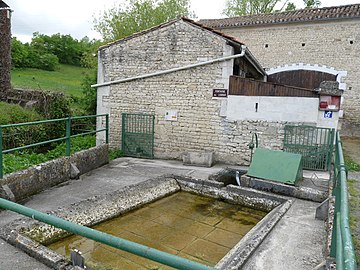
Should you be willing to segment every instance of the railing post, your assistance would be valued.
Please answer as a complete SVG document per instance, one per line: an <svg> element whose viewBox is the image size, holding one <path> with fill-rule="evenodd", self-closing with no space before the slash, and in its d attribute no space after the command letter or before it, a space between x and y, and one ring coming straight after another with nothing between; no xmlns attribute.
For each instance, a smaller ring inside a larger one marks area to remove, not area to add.
<svg viewBox="0 0 360 270"><path fill-rule="evenodd" d="M66 156L70 156L71 152L71 145L70 141L71 131L71 117L68 117L66 121Z"/></svg>
<svg viewBox="0 0 360 270"><path fill-rule="evenodd" d="M3 135L2 128L0 125L0 179L4 178L3 177Z"/></svg>
<svg viewBox="0 0 360 270"><path fill-rule="evenodd" d="M106 114L106 124L105 122L106 126L106 130L105 133L106 131L105 137L106 135L106 144L110 143L109 142L109 116L110 115Z"/></svg>
<svg viewBox="0 0 360 270"><path fill-rule="evenodd" d="M122 113L122 124L121 122L122 127L121 140L121 146L122 146L121 148L123 153L125 154L125 128L126 123L125 122L125 113Z"/></svg>
<svg viewBox="0 0 360 270"><path fill-rule="evenodd" d="M151 158L154 158L154 142L155 138L154 134L155 130L155 115L152 115L152 135L151 133L152 137L152 143Z"/></svg>

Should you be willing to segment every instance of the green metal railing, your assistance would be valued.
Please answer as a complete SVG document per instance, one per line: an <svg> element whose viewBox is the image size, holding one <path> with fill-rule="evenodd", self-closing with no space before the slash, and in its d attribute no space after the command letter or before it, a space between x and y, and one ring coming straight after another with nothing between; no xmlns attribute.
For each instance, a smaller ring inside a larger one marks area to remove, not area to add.
<svg viewBox="0 0 360 270"><path fill-rule="evenodd" d="M23 150L32 147L39 146L55 142L66 141L66 150L65 155L70 157L71 149L71 138L80 136L89 135L105 131L106 144L108 143L109 131L109 118L108 114L101 114L99 115L95 115L72 117L55 119L47 120L32 122L20 123L16 124L0 125L0 179L4 178L3 177L3 155L9 153L16 151ZM43 124L54 123L60 123L64 122L66 126L65 135L64 137L57 138L17 147L4 150L3 145L4 129L9 128L27 126ZM72 134L71 125L72 121L76 120L85 119L97 118L99 117L105 117L105 128L101 129L82 132L76 134Z"/></svg>
<svg viewBox="0 0 360 270"><path fill-rule="evenodd" d="M46 214L10 201L0 198L0 207L9 210L46 223L73 233L113 247L166 265L177 269L190 270L216 270L215 268L198 263L184 258L161 251L133 242L99 231L83 226L71 222L52 215Z"/></svg>
<svg viewBox="0 0 360 270"><path fill-rule="evenodd" d="M284 129L284 151L294 153L301 154L303 157L303 168L311 170L323 170L325 171L330 170L331 161L333 150L334 137L335 131L334 129L314 127L315 126L299 125L286 125Z"/></svg>
<svg viewBox="0 0 360 270"><path fill-rule="evenodd" d="M333 228L331 244L331 256L336 258L336 269L339 270L345 269L346 270L357 270L356 260L349 222L349 207L348 198L347 175L347 171L345 166L341 142L339 133L337 131L336 137L334 171L334 185L333 194L335 197L335 206Z"/></svg>

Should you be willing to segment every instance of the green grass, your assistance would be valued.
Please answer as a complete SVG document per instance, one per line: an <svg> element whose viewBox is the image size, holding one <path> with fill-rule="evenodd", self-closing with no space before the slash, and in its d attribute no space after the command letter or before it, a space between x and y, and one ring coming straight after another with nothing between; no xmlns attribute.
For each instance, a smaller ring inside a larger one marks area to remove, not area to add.
<svg viewBox="0 0 360 270"><path fill-rule="evenodd" d="M360 191L356 186L356 180L352 179L348 179L348 188L350 195L350 214L349 218L353 241L355 250L356 258L357 262L360 263L360 234L359 227L357 227L360 223Z"/></svg>
<svg viewBox="0 0 360 270"><path fill-rule="evenodd" d="M35 111L23 108L19 105L15 104L11 104L3 102L0 102L0 112L1 110L0 119L0 124L2 125L14 123L28 122L39 121L37 120L42 120L42 117L37 113Z"/></svg>
<svg viewBox="0 0 360 270"><path fill-rule="evenodd" d="M111 161L118 158L123 156L123 154L121 150L119 149L109 149L109 160Z"/></svg>
<svg viewBox="0 0 360 270"><path fill-rule="evenodd" d="M360 171L360 164L358 164L352 160L349 156L345 154L344 157L345 164L349 171Z"/></svg>
<svg viewBox="0 0 360 270"><path fill-rule="evenodd" d="M48 71L37 69L32 68L22 69L18 69L12 70L11 78L12 86L16 88L30 89L39 90L47 90L54 91L63 92L68 95L72 95L77 97L81 97L81 83L86 73L91 70L85 68L67 65L60 64L58 69L55 71Z"/></svg>

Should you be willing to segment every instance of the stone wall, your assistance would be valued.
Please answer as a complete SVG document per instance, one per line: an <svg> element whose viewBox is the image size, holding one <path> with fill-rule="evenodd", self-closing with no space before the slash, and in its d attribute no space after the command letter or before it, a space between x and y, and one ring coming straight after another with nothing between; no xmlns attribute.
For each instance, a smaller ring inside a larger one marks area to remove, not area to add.
<svg viewBox="0 0 360 270"><path fill-rule="evenodd" d="M0 197L4 197L16 201L20 201L43 190L67 181L71 179L71 164L75 165L79 171L80 175L95 169L109 162L108 153L108 145L102 145L97 147L75 153L69 157L63 157L17 172L5 175L4 179L0 180L1 184L0 189Z"/></svg>
<svg viewBox="0 0 360 270"><path fill-rule="evenodd" d="M21 89L17 88L15 89L11 89L6 92L6 95L2 96L0 94L0 101L17 104L23 107L31 109L35 109L38 113L48 119L52 119L66 117L70 114L70 106L69 101L65 94L61 92L41 91L37 90Z"/></svg>
<svg viewBox="0 0 360 270"><path fill-rule="evenodd" d="M262 65L266 68L274 68L278 66L289 65L301 63L315 65L322 65L333 68L340 71L347 71L347 76L343 78L342 82L346 84L343 103L344 115L342 123L342 134L360 136L360 68L360 60L359 56L360 50L360 19L353 19L351 20L337 20L324 22L310 23L294 23L235 28L221 29L223 33L236 37L247 45Z"/></svg>
<svg viewBox="0 0 360 270"><path fill-rule="evenodd" d="M4 9L0 9L0 97L3 96L6 91L10 89L11 86L10 81L11 59L11 21L11 13L10 9Z"/></svg>
<svg viewBox="0 0 360 270"><path fill-rule="evenodd" d="M281 149L282 145L284 122L246 121L230 121L226 119L226 99L212 98L212 89L217 88L227 88L233 60L220 63L212 64L158 76L124 82L98 88L98 113L110 113L110 147L121 147L121 113L126 112L143 112L155 114L155 157L167 159L181 159L184 152L190 151L194 152L211 151L215 152L215 160L227 163L248 164L250 157L250 151L247 145L251 140L253 132L258 132L261 146L276 149ZM98 83L144 74L206 60L213 59L232 54L232 47L228 45L224 39L204 29L192 26L182 21L178 21L172 25L142 34L127 40L118 41L110 46L103 47L100 52ZM178 114L178 121L165 121L165 112L169 110L176 110Z"/></svg>

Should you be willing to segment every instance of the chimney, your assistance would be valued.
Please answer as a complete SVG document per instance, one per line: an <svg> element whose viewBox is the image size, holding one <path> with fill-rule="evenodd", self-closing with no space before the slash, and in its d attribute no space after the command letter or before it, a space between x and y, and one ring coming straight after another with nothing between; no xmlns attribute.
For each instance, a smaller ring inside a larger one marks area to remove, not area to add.
<svg viewBox="0 0 360 270"><path fill-rule="evenodd" d="M11 88L10 76L11 64L11 8L4 2L0 0L0 98L2 99L6 96L6 92Z"/></svg>

